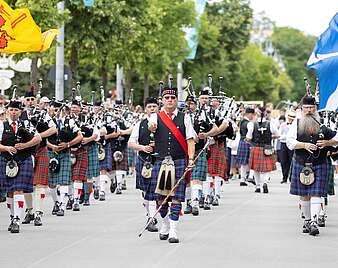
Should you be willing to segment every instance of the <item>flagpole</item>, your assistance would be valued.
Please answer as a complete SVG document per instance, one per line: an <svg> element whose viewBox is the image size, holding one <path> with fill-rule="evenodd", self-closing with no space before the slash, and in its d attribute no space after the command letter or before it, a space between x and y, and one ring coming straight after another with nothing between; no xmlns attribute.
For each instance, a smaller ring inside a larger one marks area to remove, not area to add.
<svg viewBox="0 0 338 268"><path fill-rule="evenodd" d="M64 24L63 21L60 30L61 34L57 37L57 41L56 56L56 70L55 89L55 94L56 100L63 100L64 98ZM62 1L57 4L58 12L62 14L64 13L64 1Z"/></svg>

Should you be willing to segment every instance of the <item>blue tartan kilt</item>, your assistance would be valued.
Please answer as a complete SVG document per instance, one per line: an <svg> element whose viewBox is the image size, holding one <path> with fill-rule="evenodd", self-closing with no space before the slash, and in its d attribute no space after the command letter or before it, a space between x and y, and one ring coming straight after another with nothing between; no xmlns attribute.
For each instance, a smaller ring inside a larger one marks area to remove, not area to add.
<svg viewBox="0 0 338 268"><path fill-rule="evenodd" d="M329 166L326 160L323 164L313 165L312 169L313 169L315 176L315 180L313 184L308 186L304 185L300 182L299 176L304 166L296 161L294 157L292 161L291 172L291 177L290 194L294 195L303 196L314 196L325 197L328 192L328 184Z"/></svg>
<svg viewBox="0 0 338 268"><path fill-rule="evenodd" d="M105 158L101 161L99 161L100 170L104 170L111 171L112 169L112 154L111 147L110 143L106 143L104 146L105 154Z"/></svg>
<svg viewBox="0 0 338 268"><path fill-rule="evenodd" d="M136 189L138 189L144 191L144 180L151 180L150 178L148 179L143 177L141 174L144 162L139 156L138 156L136 160L136 164L135 168L136 174Z"/></svg>
<svg viewBox="0 0 338 268"><path fill-rule="evenodd" d="M58 173L54 173L49 170L49 179L48 183L50 186L63 185L70 185L71 181L71 166L70 153L67 149L67 151L59 153L57 157L58 160L60 165L60 169ZM48 152L49 158L50 159L55 157L56 155L55 153L49 150Z"/></svg>
<svg viewBox="0 0 338 268"><path fill-rule="evenodd" d="M86 176L87 178L96 177L100 175L100 167L98 157L98 148L96 143L89 145L87 149L88 153L88 166Z"/></svg>
<svg viewBox="0 0 338 268"><path fill-rule="evenodd" d="M240 165L247 165L249 164L250 150L251 145L245 141L241 139L239 143L238 149L237 152L237 163Z"/></svg>
<svg viewBox="0 0 338 268"><path fill-rule="evenodd" d="M147 179L144 179L144 183L145 199L150 201L155 200L162 200L166 197L155 193L156 188L157 184L157 179L160 168L162 161L156 161L153 168L151 178ZM175 184L180 179L183 174L186 167L186 159L180 159L174 161L175 165ZM186 180L182 180L176 189L172 198L182 202L186 201L185 200Z"/></svg>
<svg viewBox="0 0 338 268"><path fill-rule="evenodd" d="M206 156L206 152L203 152L197 161L194 167L193 168L191 176L191 180L207 181L206 180L208 169L208 162Z"/></svg>
<svg viewBox="0 0 338 268"><path fill-rule="evenodd" d="M29 193L33 192L33 183L34 173L33 162L31 157L29 157L22 161L18 161L19 171L16 177L12 178L8 178L6 175L6 166L7 162L5 158L1 156L0 157L0 186L2 183L2 189L6 192L23 191L27 193Z"/></svg>

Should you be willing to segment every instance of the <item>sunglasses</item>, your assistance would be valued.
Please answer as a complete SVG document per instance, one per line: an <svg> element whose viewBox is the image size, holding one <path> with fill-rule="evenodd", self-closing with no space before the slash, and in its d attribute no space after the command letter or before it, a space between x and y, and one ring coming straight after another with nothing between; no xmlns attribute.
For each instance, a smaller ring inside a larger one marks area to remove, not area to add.
<svg viewBox="0 0 338 268"><path fill-rule="evenodd" d="M165 96L164 99L169 100L170 99L175 100L176 98L176 96Z"/></svg>
<svg viewBox="0 0 338 268"><path fill-rule="evenodd" d="M24 99L27 101L34 101L36 99L33 97L29 98Z"/></svg>

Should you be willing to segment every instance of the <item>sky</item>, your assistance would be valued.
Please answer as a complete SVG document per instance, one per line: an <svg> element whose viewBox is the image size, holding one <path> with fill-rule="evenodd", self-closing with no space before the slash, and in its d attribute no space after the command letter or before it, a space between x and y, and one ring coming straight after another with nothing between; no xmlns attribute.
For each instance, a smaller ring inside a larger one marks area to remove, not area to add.
<svg viewBox="0 0 338 268"><path fill-rule="evenodd" d="M272 20L275 21L277 26L289 26L303 31L308 34L318 36L326 30L332 17L338 12L338 0L251 0L251 6L255 12L265 11L266 15Z"/></svg>

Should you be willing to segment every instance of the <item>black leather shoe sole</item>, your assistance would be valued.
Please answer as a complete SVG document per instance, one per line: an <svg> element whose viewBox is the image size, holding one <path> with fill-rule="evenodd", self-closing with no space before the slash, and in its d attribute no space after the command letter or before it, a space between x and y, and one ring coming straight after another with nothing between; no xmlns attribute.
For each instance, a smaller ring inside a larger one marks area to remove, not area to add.
<svg viewBox="0 0 338 268"><path fill-rule="evenodd" d="M179 239L177 238L169 238L168 242L171 243L179 243Z"/></svg>
<svg viewBox="0 0 338 268"><path fill-rule="evenodd" d="M192 215L194 216L198 216L199 215L199 211L198 208L193 208L192 211Z"/></svg>
<svg viewBox="0 0 338 268"><path fill-rule="evenodd" d="M240 186L247 186L247 183L245 182L240 182Z"/></svg>

